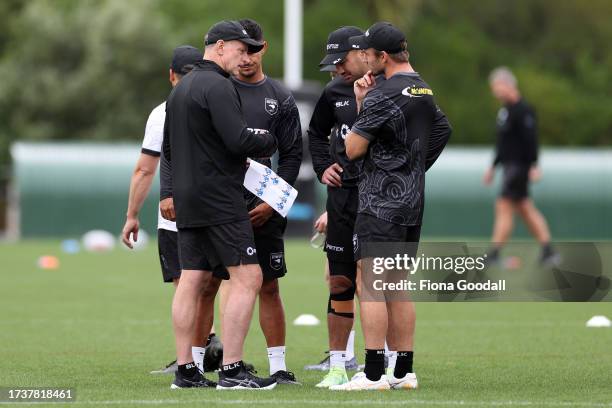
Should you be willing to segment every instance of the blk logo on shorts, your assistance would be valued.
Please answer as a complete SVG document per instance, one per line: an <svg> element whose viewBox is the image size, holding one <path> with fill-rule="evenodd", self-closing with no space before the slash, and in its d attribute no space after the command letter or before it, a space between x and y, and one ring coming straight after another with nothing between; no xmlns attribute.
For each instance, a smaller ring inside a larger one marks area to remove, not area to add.
<svg viewBox="0 0 612 408"><path fill-rule="evenodd" d="M270 98L265 98L265 111L271 115L275 115L277 113L278 109L278 101L274 99Z"/></svg>
<svg viewBox="0 0 612 408"><path fill-rule="evenodd" d="M271 253L270 256L270 267L274 270L279 270L283 267L284 261L284 253L282 252L279 252L275 253Z"/></svg>

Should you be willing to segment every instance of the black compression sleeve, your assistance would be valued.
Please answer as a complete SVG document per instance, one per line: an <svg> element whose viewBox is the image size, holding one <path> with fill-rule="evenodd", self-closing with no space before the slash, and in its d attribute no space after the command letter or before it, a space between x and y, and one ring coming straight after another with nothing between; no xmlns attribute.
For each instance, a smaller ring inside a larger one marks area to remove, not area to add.
<svg viewBox="0 0 612 408"><path fill-rule="evenodd" d="M452 128L445 114L436 106L436 110L430 135L428 141L428 146L426 162L426 170L430 168L435 162L448 142L452 132Z"/></svg>
<svg viewBox="0 0 612 408"><path fill-rule="evenodd" d="M334 125L334 120L333 109L327 98L325 90L318 101L316 105L307 131L309 148L312 159L313 168L320 181L325 170L334 163L330 154L329 136Z"/></svg>
<svg viewBox="0 0 612 408"><path fill-rule="evenodd" d="M299 173L302 157L302 136L300 119L298 110L293 97L289 96L286 100L281 103L277 117L270 129L272 134L276 136L278 145L279 156L277 174L290 184L294 185Z"/></svg>

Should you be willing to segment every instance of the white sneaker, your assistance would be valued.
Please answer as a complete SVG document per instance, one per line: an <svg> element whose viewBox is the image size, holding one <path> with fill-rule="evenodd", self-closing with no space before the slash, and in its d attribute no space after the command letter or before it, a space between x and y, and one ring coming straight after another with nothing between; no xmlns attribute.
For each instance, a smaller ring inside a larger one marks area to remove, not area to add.
<svg viewBox="0 0 612 408"><path fill-rule="evenodd" d="M350 381L344 384L332 386L328 389L333 390L355 391L362 390L389 390L390 388L389 382L387 379L386 375L382 375L378 381L372 381L367 378L364 372L359 372L354 375Z"/></svg>
<svg viewBox="0 0 612 408"><path fill-rule="evenodd" d="M418 381L415 373L408 373L402 378L396 378L391 372L388 376L388 380L389 384L392 389L414 389L418 388Z"/></svg>

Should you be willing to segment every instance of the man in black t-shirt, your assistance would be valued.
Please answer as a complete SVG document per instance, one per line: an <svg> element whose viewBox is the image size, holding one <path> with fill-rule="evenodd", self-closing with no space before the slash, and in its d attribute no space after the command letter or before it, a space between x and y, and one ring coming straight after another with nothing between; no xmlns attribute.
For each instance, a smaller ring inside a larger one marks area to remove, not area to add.
<svg viewBox="0 0 612 408"><path fill-rule="evenodd" d="M357 184L362 162L350 162L346 156L344 140L357 115L356 103L352 83L366 72L367 68L360 56L360 50L352 50L348 42L350 37L362 34L362 30L356 27L348 26L337 29L330 34L326 46L327 54L320 63L321 69L327 70L330 65L336 66L336 76L325 87L315 107L308 129L308 140L314 170L319 180L327 186L327 201L326 206L328 217L327 235L324 247L327 255L329 270L328 329L330 353L329 358L329 372L316 387L325 388L347 382L346 366L347 360L346 352L353 325L356 270L356 265L353 254L353 243L354 225L357 212L358 194ZM327 366L322 364L323 370Z"/></svg>
<svg viewBox="0 0 612 408"><path fill-rule="evenodd" d="M499 261L499 252L512 233L514 212L518 212L542 247L540 261L544 265L555 265L558 261L558 255L550 244L551 238L547 222L529 197L528 186L530 181L537 181L542 177L537 165L538 155L537 124L535 112L522 96L518 88L516 78L508 68L500 67L491 72L489 80L492 93L504 105L497 113L497 143L495 157L492 166L486 171L483 181L487 186L493 182L495 168L499 163L503 168L502 190L495 203L495 220L492 237L493 247L488 254L488 262L493 263Z"/></svg>
<svg viewBox="0 0 612 408"><path fill-rule="evenodd" d="M276 151L276 140L267 130L247 128L242 112L240 98L228 76L241 65L248 62L247 52L257 52L263 45L250 37L241 25L234 21L224 21L214 25L206 35L204 58L173 90L167 101L163 151L165 158L172 166L171 194L174 202L178 232L179 257L182 271L173 304L173 318L177 349L178 370L172 388L208 386L194 365L191 350L197 299L213 279L211 271L216 271L221 266L226 268L232 280L222 326L224 345L223 365L219 375L218 389L270 389L275 387L276 380L257 378L245 369L242 357L244 342L250 323L256 297L262 283L262 273L258 261L252 229L243 195L243 184L246 157L267 157Z"/></svg>
<svg viewBox="0 0 612 408"><path fill-rule="evenodd" d="M262 60L268 48L268 43L264 41L262 27L252 19L243 19L238 22L243 26L251 38L263 43L263 47L260 51L248 54L248 62L240 65L236 73L231 79L241 99L246 122L249 127L268 130L276 138L278 147L277 174L290 185L294 185L300 169L302 153L302 138L299 112L291 92L282 84L264 74ZM283 277L287 272L285 257L284 235L288 220L279 214L269 205L244 188L244 196L253 230L258 260L263 273L263 283L259 293L259 321L266 340L271 377L275 378L278 384L298 384L294 374L287 370L285 359L285 348L286 330L284 308L280 293L278 278ZM221 287L222 313L227 299L226 293L229 285L225 282ZM273 163L270 157L250 157L255 160L271 168Z"/></svg>
<svg viewBox="0 0 612 408"><path fill-rule="evenodd" d="M355 81L354 88L359 115L346 139L346 154L351 161L365 157L359 184L359 208L355 225L356 243L356 257L359 261L360 312L366 347L366 363L364 373L357 373L349 383L331 388L337 390L415 389L419 384L412 368L415 318L414 305L409 301L391 301L387 293L380 299L367 285L371 280L373 271L362 268L363 261L386 254L380 254L374 244L387 243L411 243L408 256L416 256L416 244L419 240L424 205L425 173L440 155L450 136L451 129L447 119L435 103L432 90L413 69L409 61L405 35L389 23L381 22L373 25L361 36L350 38L351 47L361 50L370 70L364 77ZM385 337L390 348L397 350L396 366L384 374L384 347ZM381 83L374 77L384 73L385 81Z"/></svg>

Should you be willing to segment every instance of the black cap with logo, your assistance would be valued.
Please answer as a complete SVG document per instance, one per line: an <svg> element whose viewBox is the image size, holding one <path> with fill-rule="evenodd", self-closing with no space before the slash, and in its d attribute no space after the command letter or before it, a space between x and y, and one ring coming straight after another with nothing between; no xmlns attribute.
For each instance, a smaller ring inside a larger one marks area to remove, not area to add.
<svg viewBox="0 0 612 408"><path fill-rule="evenodd" d="M230 21L226 20L214 24L209 30L205 37L205 45L213 44L220 40L227 41L237 40L242 42L249 47L249 53L254 53L260 51L264 46L263 42L257 41L249 37L248 33L240 23L236 21Z"/></svg>
<svg viewBox="0 0 612 408"><path fill-rule="evenodd" d="M336 30L329 34L326 47L327 54L321 61L319 65L324 67L328 65L334 65L340 63L346 56L348 52L352 49L349 43L349 38L362 35L363 31L357 27L351 26L345 26Z"/></svg>
<svg viewBox="0 0 612 408"><path fill-rule="evenodd" d="M359 49L364 50L369 48L373 48L379 51L384 51L392 54L402 51L402 43L406 41L405 36L402 31L397 28L390 23L386 22L378 22L373 25L362 35L351 37L349 41L350 45L353 49Z"/></svg>
<svg viewBox="0 0 612 408"><path fill-rule="evenodd" d="M187 74L191 70L185 68L189 65L193 66L194 65L203 59L203 53L195 47L188 45L185 45L174 48L173 54L171 63L170 68L176 73L183 75Z"/></svg>

